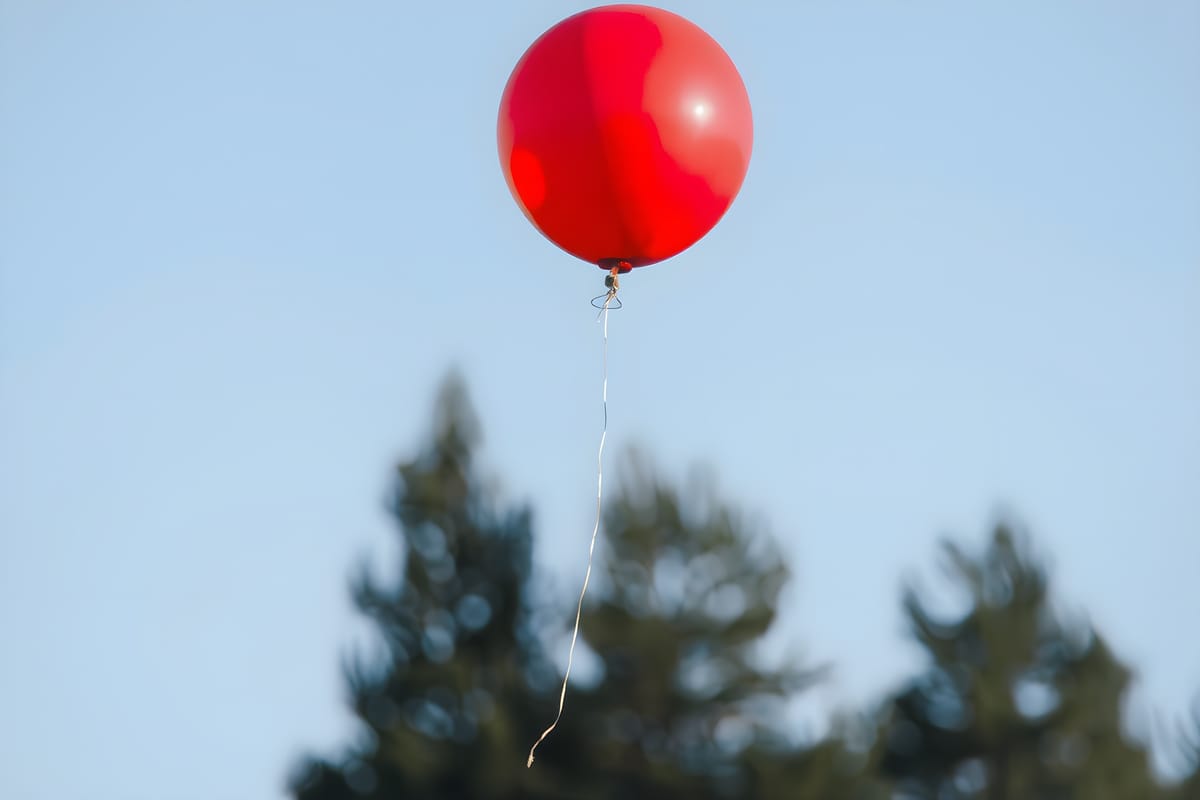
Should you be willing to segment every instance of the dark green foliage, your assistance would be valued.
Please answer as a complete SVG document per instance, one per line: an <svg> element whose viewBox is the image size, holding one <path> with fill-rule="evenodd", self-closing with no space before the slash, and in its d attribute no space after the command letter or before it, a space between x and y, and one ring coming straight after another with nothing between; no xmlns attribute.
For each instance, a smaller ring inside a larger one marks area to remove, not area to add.
<svg viewBox="0 0 1200 800"><path fill-rule="evenodd" d="M564 719L539 751L535 768L526 770L527 747L553 718L558 696L557 672L545 660L533 620L530 515L526 509L499 510L483 491L471 460L479 431L460 382L451 380L440 394L433 440L419 457L401 467L392 511L405 547L403 577L397 586L382 586L366 568L353 587L357 605L378 630L385 645L382 659L355 659L346 669L354 710L362 723L362 736L335 762L310 758L297 769L291 788L299 800L358 798L624 798L793 797L787 787L802 779L831 799L853 795L830 793L849 779L850 761L835 744L804 751L777 727L781 705L816 676L812 671L761 668L753 649L772 624L787 571L775 547L764 536L749 536L746 523L707 493L683 495L633 464L626 473L633 476L608 507L596 577L583 620L582 639L603 665L591 688L570 687ZM566 621L574 610L568 599L554 605L554 618Z"/></svg>
<svg viewBox="0 0 1200 800"><path fill-rule="evenodd" d="M296 797L305 799L362 798L540 797L536 781L527 781L520 749L536 724L529 712L545 703L528 688L547 668L532 630L527 586L531 573L531 515L526 508L499 510L482 489L471 458L480 434L461 382L451 378L439 397L433 440L417 458L401 466L391 509L404 545L403 577L397 586L384 586L365 567L353 586L356 605L372 622L385 644L383 658L354 658L346 669L353 709L363 724L363 734L338 763L312 760L301 766L292 782Z"/></svg>
<svg viewBox="0 0 1200 800"><path fill-rule="evenodd" d="M1044 570L1031 558L1022 538L1001 526L978 557L950 544L944 548L951 581L966 600L960 614L945 620L918 592L907 590L903 603L915 639L928 656L928 667L872 715L846 716L835 735L817 743L797 743L786 723L788 703L821 675L821 670L793 663L765 666L758 649L775 622L788 571L774 543L700 481L682 489L666 483L636 457L616 470L624 479L609 500L581 630L581 667L571 685L562 722L539 749L533 770L524 765L529 747L556 713L560 674L543 650L546 618L558 621L561 644L575 608L573 596L560 596L540 610L533 597L531 514L526 507L504 508L485 489L472 459L480 433L460 380L450 379L439 397L432 439L419 455L399 468L391 511L403 544L402 575L393 585L363 567L353 586L355 602L379 634L380 654L350 658L345 674L360 733L336 760L306 759L295 771L291 788L297 800L402 799L722 800L1200 800L1200 713L1179 737L1189 778L1167 788L1154 782L1145 749L1122 733L1121 706L1132 677L1095 629L1053 613Z"/></svg>
<svg viewBox="0 0 1200 800"><path fill-rule="evenodd" d="M1120 706L1131 679L1129 670L1117 660L1101 636L1085 624L1065 622L1050 609L1045 572L1030 558L1020 537L1001 526L980 558L973 558L954 545L945 546L950 577L969 599L966 613L952 621L940 620L914 590L907 591L904 603L914 637L930 658L930 668L890 702L876 755L881 773L895 783L901 797L947 800L1150 800L1165 796L1152 777L1145 750L1122 734Z"/></svg>
<svg viewBox="0 0 1200 800"><path fill-rule="evenodd" d="M582 637L598 656L602 677L592 690L571 695L569 712L587 735L588 759L574 768L586 770L587 782L611 784L628 797L721 798L800 796L794 779L802 772L813 783L832 789L852 767L834 745L810 751L789 740L780 713L790 699L819 676L817 671L788 666L766 668L755 650L775 621L779 597L789 574L773 542L723 503L703 483L681 491L665 483L636 457L622 466L623 484L606 511L602 554L595 589L585 609ZM547 761L570 757L569 743L550 740L541 757Z"/></svg>

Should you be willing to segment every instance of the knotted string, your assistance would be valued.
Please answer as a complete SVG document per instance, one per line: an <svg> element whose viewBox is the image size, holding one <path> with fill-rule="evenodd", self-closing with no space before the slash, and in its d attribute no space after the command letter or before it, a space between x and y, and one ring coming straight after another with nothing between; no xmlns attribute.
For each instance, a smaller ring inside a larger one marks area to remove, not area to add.
<svg viewBox="0 0 1200 800"><path fill-rule="evenodd" d="M586 571L579 598L569 650L567 664L562 683L557 713L555 719L531 747L527 761L527 768L531 768L534 761L534 751L557 726L563 713L565 702L565 695L573 663L573 658L580 627L582 607L592 571L594 551L601 522L603 476L603 455L607 432L607 388L608 374L607 361L608 339L608 313L617 293L618 285L614 279L610 284L597 320L603 322L603 372L602 391L603 425L597 456L597 488L595 521L589 547ZM615 308L620 308L619 299Z"/></svg>

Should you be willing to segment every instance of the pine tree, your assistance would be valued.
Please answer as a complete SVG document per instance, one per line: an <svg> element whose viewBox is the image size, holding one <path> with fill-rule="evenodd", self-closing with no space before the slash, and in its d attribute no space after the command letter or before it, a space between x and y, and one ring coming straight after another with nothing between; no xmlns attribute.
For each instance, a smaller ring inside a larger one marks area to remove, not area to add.
<svg viewBox="0 0 1200 800"><path fill-rule="evenodd" d="M501 798L588 800L820 797L824 800L863 800L853 760L837 740L803 747L786 736L779 713L788 700L817 677L817 670L765 666L759 662L758 645L772 626L788 572L774 544L709 491L680 492L634 461L624 470L627 479L607 507L596 576L583 619L582 635L601 667L591 685L574 680L567 695L566 714L540 749L533 769L525 769L527 749L553 716L558 700L558 676L543 654L531 598L531 514L524 508L501 510L482 488L472 456L480 434L461 382L451 380L440 395L432 440L420 455L400 467L391 511L404 546L402 577L396 586L383 585L365 569L354 584L354 598L384 642L382 658L354 658L345 671L361 734L338 759L307 758L296 771L291 788L297 800L346 800L350 798ZM554 616L566 624L573 619L573 597L553 605Z"/></svg>
<svg viewBox="0 0 1200 800"><path fill-rule="evenodd" d="M758 647L777 619L778 600L790 574L773 542L702 482L683 492L659 479L641 459L633 458L621 468L624 481L606 511L598 578L583 617L582 637L598 658L600 676L594 688L569 693L568 714L575 724L574 737L587 737L588 745L581 753L577 739L548 740L538 759L570 765L571 773L590 783L614 787L604 797L702 798L851 797L855 767L835 741L809 748L791 740L783 727L782 712L792 698L819 677L820 670L792 666L766 667ZM821 792L800 794L803 785Z"/></svg>
<svg viewBox="0 0 1200 800"><path fill-rule="evenodd" d="M548 668L534 634L528 593L532 550L531 515L527 508L499 509L482 487L472 456L481 435L462 382L453 376L443 385L437 405L432 440L418 457L400 466L390 510L403 543L402 579L397 586L384 585L365 567L353 583L355 605L372 622L383 643L383 658L355 657L345 668L353 709L362 724L362 735L337 762L309 758L297 771L291 787L299 800L336 800L340 798L506 798L555 796L544 792L546 781L530 781L523 764L525 740L536 724L527 712L545 699L530 688Z"/></svg>
<svg viewBox="0 0 1200 800"><path fill-rule="evenodd" d="M982 557L974 558L952 543L944 546L951 578L970 600L965 614L953 621L940 620L913 588L906 592L904 606L916 641L930 658L930 667L889 703L876 754L879 772L897 785L898 797L949 800L1152 800L1166 795L1153 778L1145 749L1122 733L1121 705L1132 675L1090 625L1063 621L1051 608L1045 571L1032 560L1022 539L1004 526L997 529Z"/></svg>

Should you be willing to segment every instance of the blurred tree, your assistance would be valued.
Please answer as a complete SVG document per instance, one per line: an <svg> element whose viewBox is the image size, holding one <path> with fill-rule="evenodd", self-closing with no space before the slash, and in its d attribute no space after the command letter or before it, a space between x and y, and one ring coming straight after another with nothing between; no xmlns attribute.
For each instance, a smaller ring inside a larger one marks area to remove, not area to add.
<svg viewBox="0 0 1200 800"><path fill-rule="evenodd" d="M895 798L1010 800L1152 800L1168 795L1154 780L1145 749L1123 734L1121 708L1131 675L1096 631L1086 624L1065 622L1049 608L1046 573L1030 558L1023 540L1001 525L980 559L949 543L944 547L951 580L968 598L967 612L955 621L943 621L911 587L903 602L915 639L932 661L928 669L888 703L874 758L880 772L896 786Z"/></svg>
<svg viewBox="0 0 1200 800"><path fill-rule="evenodd" d="M857 765L851 753L836 739L807 745L787 737L783 721L789 701L820 676L820 670L764 666L760 645L772 626L789 571L771 540L717 497L709 482L700 479L683 491L666 484L636 455L620 470L625 479L606 512L599 573L583 617L582 638L595 654L599 676L593 688L575 693L567 710L589 742L585 760L573 758L576 743L550 738L539 753L547 761L575 762L572 772L609 785L626 797L709 798L858 797Z"/></svg>
<svg viewBox="0 0 1200 800"><path fill-rule="evenodd" d="M608 507L597 571L581 629L594 667L573 680L562 722L541 747L533 770L524 766L528 747L553 716L558 697L558 675L543 654L531 599L531 516L527 509L500 510L482 488L471 457L480 434L461 382L452 378L440 393L432 441L417 458L401 466L392 510L404 547L402 578L396 586L384 586L365 568L354 584L355 601L385 643L381 659L355 658L345 668L354 711L362 723L360 735L337 760L307 758L297 769L290 786L298 800L343 800L347 798L623 798L681 799L818 797L828 800L860 798L854 753L835 740L802 746L785 736L780 724L787 701L817 677L815 670L762 667L756 647L773 624L788 572L773 544L707 491L681 492L660 482L636 459L630 463L625 484ZM556 604L555 617L570 622L574 606Z"/></svg>
<svg viewBox="0 0 1200 800"><path fill-rule="evenodd" d="M298 769L291 784L295 797L310 800L345 798L505 798L554 796L526 779L523 747L538 722L528 716L534 705L531 685L548 682L549 672L534 635L528 587L531 571L531 513L525 508L499 510L482 487L472 459L481 434L461 379L450 377L438 397L432 440L418 457L400 466L390 509L403 543L402 578L396 586L383 586L365 565L353 584L356 607L367 616L383 642L383 658L352 657L345 670L354 712L362 723L361 735L338 763L309 758Z"/></svg>

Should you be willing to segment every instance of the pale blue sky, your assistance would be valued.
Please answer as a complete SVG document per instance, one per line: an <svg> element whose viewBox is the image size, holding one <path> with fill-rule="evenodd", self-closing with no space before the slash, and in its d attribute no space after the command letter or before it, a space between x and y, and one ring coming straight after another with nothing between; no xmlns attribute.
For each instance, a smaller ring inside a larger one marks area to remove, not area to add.
<svg viewBox="0 0 1200 800"><path fill-rule="evenodd" d="M361 554L390 559L394 545L380 505L391 465L421 441L438 377L456 363L468 377L488 434L485 459L508 497L536 503L541 558L566 593L578 584L590 526L599 407L599 333L589 301L603 276L542 241L510 200L494 154L495 108L511 67L538 33L583 5L565 2L448 4L247 2L111 3L0 0L0 733L0 797L141 800L281 797L285 770L303 748L329 749L352 729L341 703L338 657L362 631L348 607L345 576ZM931 582L935 540L950 532L976 544L999 509L1012 509L1033 527L1067 607L1086 610L1141 673L1141 707L1171 713L1200 691L1200 637L1179 635L1200 617L1200 2L715 2L666 3L707 29L739 64L755 107L756 149L744 190L725 220L695 249L623 280L624 309L611 319L610 474L618 480L620 447L641 442L678 476L694 461L715 465L727 494L768 521L797 566L782 637L839 669L820 706L871 701L915 664L897 613L901 577L919 570Z"/></svg>

